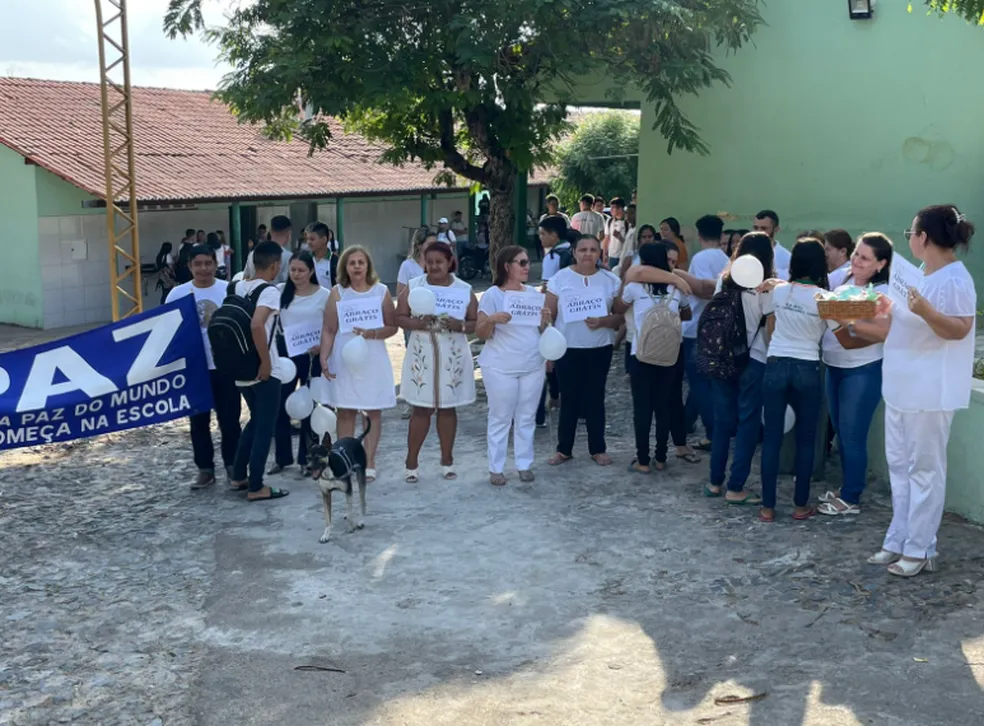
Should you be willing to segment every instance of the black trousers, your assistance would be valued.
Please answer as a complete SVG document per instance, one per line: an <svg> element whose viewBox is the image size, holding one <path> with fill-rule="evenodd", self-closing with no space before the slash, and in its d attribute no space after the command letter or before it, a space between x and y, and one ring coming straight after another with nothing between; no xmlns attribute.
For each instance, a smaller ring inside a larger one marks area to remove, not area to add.
<svg viewBox="0 0 984 726"><path fill-rule="evenodd" d="M653 418L656 418L656 444L653 458L661 464L667 461L668 441L671 434L675 445L680 446L687 444L682 403L683 360L681 355L673 366L668 367L656 366L640 362L633 356L630 361L630 376L633 405L633 415L637 462L644 466L650 465L650 436Z"/></svg>
<svg viewBox="0 0 984 726"><path fill-rule="evenodd" d="M559 382L557 376L556 369L546 373L545 383L542 389L539 403L536 415L536 424L541 425L545 423L546 419L546 399L548 391L551 399L556 400L559 396Z"/></svg>
<svg viewBox="0 0 984 726"><path fill-rule="evenodd" d="M240 419L241 411L241 398L239 389L231 378L222 376L212 369L209 373L215 411L220 433L220 444L223 462L226 467L233 465L241 433ZM214 448L211 435L211 410L189 417L191 438L195 464L199 470L214 471Z"/></svg>
<svg viewBox="0 0 984 726"><path fill-rule="evenodd" d="M297 368L297 375L294 380L281 386L281 404L279 408L274 437L276 464L282 467L291 466L294 462L291 439L292 435L292 430L290 418L285 409L286 398L299 387L306 385L312 376L321 376L320 361L317 356L303 354L291 358ZM302 466L306 465L306 456L308 440L312 435L310 424L310 416L301 422L301 432L298 447L297 463Z"/></svg>
<svg viewBox="0 0 984 726"><path fill-rule="evenodd" d="M574 442L579 417L583 416L586 421L589 452L592 456L606 452L605 431L605 388L613 353L613 345L597 348L569 348L565 354L556 364L561 396L557 451L566 456L572 456Z"/></svg>

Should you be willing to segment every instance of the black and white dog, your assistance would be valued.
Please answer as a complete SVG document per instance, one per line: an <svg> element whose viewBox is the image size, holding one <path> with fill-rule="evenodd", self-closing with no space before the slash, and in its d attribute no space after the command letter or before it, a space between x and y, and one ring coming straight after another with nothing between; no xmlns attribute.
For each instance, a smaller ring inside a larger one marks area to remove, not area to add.
<svg viewBox="0 0 984 726"><path fill-rule="evenodd" d="M325 529L319 541L326 544L330 539L332 528L332 493L336 490L344 492L346 497L346 518L348 519L350 532L363 528L366 511L366 478L367 456L362 442L371 429L371 422L366 414L362 414L366 426L359 437L346 437L332 443L330 434L325 434L321 442L308 451L309 469L320 487L324 507ZM353 510L353 477L357 482L359 492L361 517L356 521Z"/></svg>

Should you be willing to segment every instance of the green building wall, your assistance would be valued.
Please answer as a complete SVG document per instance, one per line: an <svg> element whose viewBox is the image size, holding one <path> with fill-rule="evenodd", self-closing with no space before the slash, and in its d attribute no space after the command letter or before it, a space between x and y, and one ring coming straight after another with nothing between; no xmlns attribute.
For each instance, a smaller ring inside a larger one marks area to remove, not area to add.
<svg viewBox="0 0 984 726"><path fill-rule="evenodd" d="M737 217L726 226L747 227L758 210L771 207L779 213L783 230L778 238L788 246L799 230L843 227L854 234L875 230L884 232L908 255L903 233L920 207L933 203L954 203L980 226L979 249L984 245L984 98L974 82L974 69L984 68L984 28L973 27L956 18L927 17L918 2L910 15L904 2L879 2L873 20L851 21L846 2L771 2L761 8L766 22L748 47L720 61L733 77L732 87L717 86L680 102L712 151L707 157L677 151L667 155L665 139L652 130L653 110L642 103L639 186L640 224L675 215L693 236L692 225L701 214L723 212ZM979 287L984 285L984 252L972 251L967 258Z"/></svg>
<svg viewBox="0 0 984 726"><path fill-rule="evenodd" d="M4 261L0 268L0 308L4 322L30 327L41 327L43 320L43 307L38 240L38 221L36 185L37 167L25 164L23 157L0 145L0 215L4 228L0 238L0 257Z"/></svg>

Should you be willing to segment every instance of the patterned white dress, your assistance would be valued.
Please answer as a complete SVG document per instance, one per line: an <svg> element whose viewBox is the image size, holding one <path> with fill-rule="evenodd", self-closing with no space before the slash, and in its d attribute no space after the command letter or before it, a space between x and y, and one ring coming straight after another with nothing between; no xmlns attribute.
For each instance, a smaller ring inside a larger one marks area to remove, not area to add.
<svg viewBox="0 0 984 726"><path fill-rule="evenodd" d="M411 330L402 370L401 396L408 404L419 407L447 409L475 403L476 395L473 360L467 337L464 333L434 333ZM427 284L427 277L424 275L410 280L408 286L412 290L420 286L439 290L439 287ZM471 285L453 276L451 285L471 292Z"/></svg>
<svg viewBox="0 0 984 726"><path fill-rule="evenodd" d="M355 374L349 371L342 358L342 350L347 342L355 336L353 332L336 335L328 363L330 372L336 376L327 382L325 403L338 408L372 411L395 407L396 402L393 372L385 341L368 339L369 358L363 370ZM361 292L338 285L341 300L378 297L382 306L387 289L385 285L377 282L370 290Z"/></svg>

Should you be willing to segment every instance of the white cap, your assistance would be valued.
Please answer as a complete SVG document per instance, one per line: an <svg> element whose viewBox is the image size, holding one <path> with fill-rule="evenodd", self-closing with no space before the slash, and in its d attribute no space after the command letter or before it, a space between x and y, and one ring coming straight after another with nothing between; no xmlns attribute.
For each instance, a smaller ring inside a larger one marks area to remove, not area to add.
<svg viewBox="0 0 984 726"><path fill-rule="evenodd" d="M449 222L448 218L444 217L441 217L438 222L440 224L448 224Z"/></svg>

